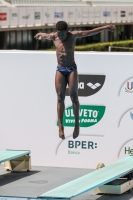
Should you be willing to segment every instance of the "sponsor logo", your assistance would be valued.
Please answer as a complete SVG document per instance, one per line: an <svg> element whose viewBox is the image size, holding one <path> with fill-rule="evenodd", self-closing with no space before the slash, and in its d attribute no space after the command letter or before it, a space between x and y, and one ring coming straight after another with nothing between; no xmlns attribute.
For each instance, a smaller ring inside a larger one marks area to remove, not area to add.
<svg viewBox="0 0 133 200"><path fill-rule="evenodd" d="M80 152L78 151L72 151L68 150L68 154L78 154L79 156Z"/></svg>
<svg viewBox="0 0 133 200"><path fill-rule="evenodd" d="M126 11L121 11L121 17L126 17Z"/></svg>
<svg viewBox="0 0 133 200"><path fill-rule="evenodd" d="M99 83L93 84L90 82L87 84L90 88L95 89L101 86L101 84Z"/></svg>
<svg viewBox="0 0 133 200"><path fill-rule="evenodd" d="M113 13L115 17L118 15L118 11L114 11Z"/></svg>
<svg viewBox="0 0 133 200"><path fill-rule="evenodd" d="M80 127L89 127L94 125L98 123L102 118L105 112L105 108L106 108L105 106L101 106L85 105L80 105L79 118ZM63 126L72 127L76 126L75 125L75 120L73 111L73 107L71 106L67 108L66 108L63 115ZM58 126L58 121L57 124Z"/></svg>
<svg viewBox="0 0 133 200"><path fill-rule="evenodd" d="M130 116L133 121L133 113L131 112L130 111Z"/></svg>
<svg viewBox="0 0 133 200"><path fill-rule="evenodd" d="M132 78L125 80L124 84L121 85L123 86L121 86L119 91L119 95L125 95L125 91L127 93L133 93L133 76Z"/></svg>
<svg viewBox="0 0 133 200"><path fill-rule="evenodd" d="M133 155L133 139L130 139L124 143L121 147L118 153L118 158L122 158L128 155Z"/></svg>
<svg viewBox="0 0 133 200"><path fill-rule="evenodd" d="M130 148L132 147L125 147L124 149L124 153L130 155L132 155L133 153L133 149Z"/></svg>
<svg viewBox="0 0 133 200"><path fill-rule="evenodd" d="M64 17L64 13L62 12L55 12L54 15L55 18L63 18Z"/></svg>
<svg viewBox="0 0 133 200"><path fill-rule="evenodd" d="M129 12L129 16L132 16L133 14L133 12Z"/></svg>
<svg viewBox="0 0 133 200"><path fill-rule="evenodd" d="M68 16L69 18L73 18L74 13L72 12L68 12Z"/></svg>
<svg viewBox="0 0 133 200"><path fill-rule="evenodd" d="M7 19L7 13L0 13L0 21L6 21Z"/></svg>
<svg viewBox="0 0 133 200"><path fill-rule="evenodd" d="M124 112L124 113L120 118L118 125L120 128L121 124L124 124L126 120L126 125L128 128L131 124L132 127L132 123L131 120L133 120L133 109L130 109ZM130 120L128 119L131 118Z"/></svg>
<svg viewBox="0 0 133 200"><path fill-rule="evenodd" d="M129 93L133 93L133 82L129 81L126 83L125 90L125 92Z"/></svg>
<svg viewBox="0 0 133 200"><path fill-rule="evenodd" d="M35 12L34 15L35 19L37 20L41 19L41 13L39 12Z"/></svg>
<svg viewBox="0 0 133 200"><path fill-rule="evenodd" d="M26 15L21 17L24 19L29 19L30 18L30 14Z"/></svg>
<svg viewBox="0 0 133 200"><path fill-rule="evenodd" d="M96 93L101 89L104 84L105 80L105 75L79 75L78 91L78 96L82 96L85 97L90 96ZM67 85L66 92L66 96L69 96L69 90Z"/></svg>
<svg viewBox="0 0 133 200"><path fill-rule="evenodd" d="M12 13L12 18L16 18L18 15L18 13Z"/></svg>
<svg viewBox="0 0 133 200"><path fill-rule="evenodd" d="M95 150L93 149L97 148L97 143L95 143L92 141L76 141L70 140L68 141L68 145L69 151L68 149L68 154L75 154L79 155L80 153L80 151L78 150L84 149L91 150Z"/></svg>
<svg viewBox="0 0 133 200"><path fill-rule="evenodd" d="M93 149L97 148L97 143L95 143L91 141L78 141L68 140L68 148L83 149Z"/></svg>
<svg viewBox="0 0 133 200"><path fill-rule="evenodd" d="M83 11L82 14L82 18L88 18L89 16L89 12L87 11Z"/></svg>
<svg viewBox="0 0 133 200"><path fill-rule="evenodd" d="M49 18L50 16L50 14L45 12L45 17Z"/></svg>
<svg viewBox="0 0 133 200"><path fill-rule="evenodd" d="M81 12L78 11L77 14L77 18L81 18L82 16Z"/></svg>
<svg viewBox="0 0 133 200"><path fill-rule="evenodd" d="M110 16L110 12L108 11L103 11L103 16L105 17L109 17Z"/></svg>
<svg viewBox="0 0 133 200"><path fill-rule="evenodd" d="M15 21L18 16L18 13L13 13L11 14L11 18L12 22L14 19Z"/></svg>

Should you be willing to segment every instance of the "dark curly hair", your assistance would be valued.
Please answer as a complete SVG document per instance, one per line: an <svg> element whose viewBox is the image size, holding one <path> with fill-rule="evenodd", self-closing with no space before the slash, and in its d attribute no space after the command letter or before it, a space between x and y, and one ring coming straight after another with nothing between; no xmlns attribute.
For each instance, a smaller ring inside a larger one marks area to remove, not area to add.
<svg viewBox="0 0 133 200"><path fill-rule="evenodd" d="M68 26L66 22L64 21L58 21L56 24L56 30L63 31L64 29L64 31L68 29Z"/></svg>

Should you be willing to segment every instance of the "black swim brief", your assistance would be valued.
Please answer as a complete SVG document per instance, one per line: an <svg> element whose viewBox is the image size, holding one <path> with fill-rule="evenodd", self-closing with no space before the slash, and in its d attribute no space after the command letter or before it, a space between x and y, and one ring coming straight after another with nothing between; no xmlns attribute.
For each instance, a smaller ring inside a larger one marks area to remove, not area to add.
<svg viewBox="0 0 133 200"><path fill-rule="evenodd" d="M64 76L66 76L73 71L77 69L77 65L75 65L71 67L61 67L57 66L56 72L57 71L61 72Z"/></svg>

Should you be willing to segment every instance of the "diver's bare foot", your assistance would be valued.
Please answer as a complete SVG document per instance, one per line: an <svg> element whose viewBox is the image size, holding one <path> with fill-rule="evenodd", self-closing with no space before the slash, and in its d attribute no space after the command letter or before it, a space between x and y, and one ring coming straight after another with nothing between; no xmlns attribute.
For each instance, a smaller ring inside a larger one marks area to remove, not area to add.
<svg viewBox="0 0 133 200"><path fill-rule="evenodd" d="M73 139L77 138L79 135L79 127L75 127L73 133Z"/></svg>
<svg viewBox="0 0 133 200"><path fill-rule="evenodd" d="M60 127L59 128L59 136L61 139L65 139L64 131L64 127L62 126Z"/></svg>

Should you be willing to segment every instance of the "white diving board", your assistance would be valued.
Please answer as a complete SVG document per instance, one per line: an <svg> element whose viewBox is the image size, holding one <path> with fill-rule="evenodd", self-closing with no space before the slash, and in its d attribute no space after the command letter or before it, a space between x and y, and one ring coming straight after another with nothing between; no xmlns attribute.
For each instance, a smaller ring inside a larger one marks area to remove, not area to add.
<svg viewBox="0 0 133 200"><path fill-rule="evenodd" d="M14 171L18 171L23 169L27 169L28 172L31 168L31 160L29 154L32 153L28 150L2 150L4 151L0 151L0 163L3 163L4 161L4 167L8 170Z"/></svg>
<svg viewBox="0 0 133 200"><path fill-rule="evenodd" d="M14 159L25 155L29 155L31 152L28 150L2 150L4 151L0 151L0 163L2 163L6 161Z"/></svg>
<svg viewBox="0 0 133 200"><path fill-rule="evenodd" d="M133 171L133 156L129 156L125 158L124 158L113 163L105 167L90 173L74 180L60 186L56 188L44 193L37 198L50 199L69 199L73 198L100 186L101 186L125 175Z"/></svg>

